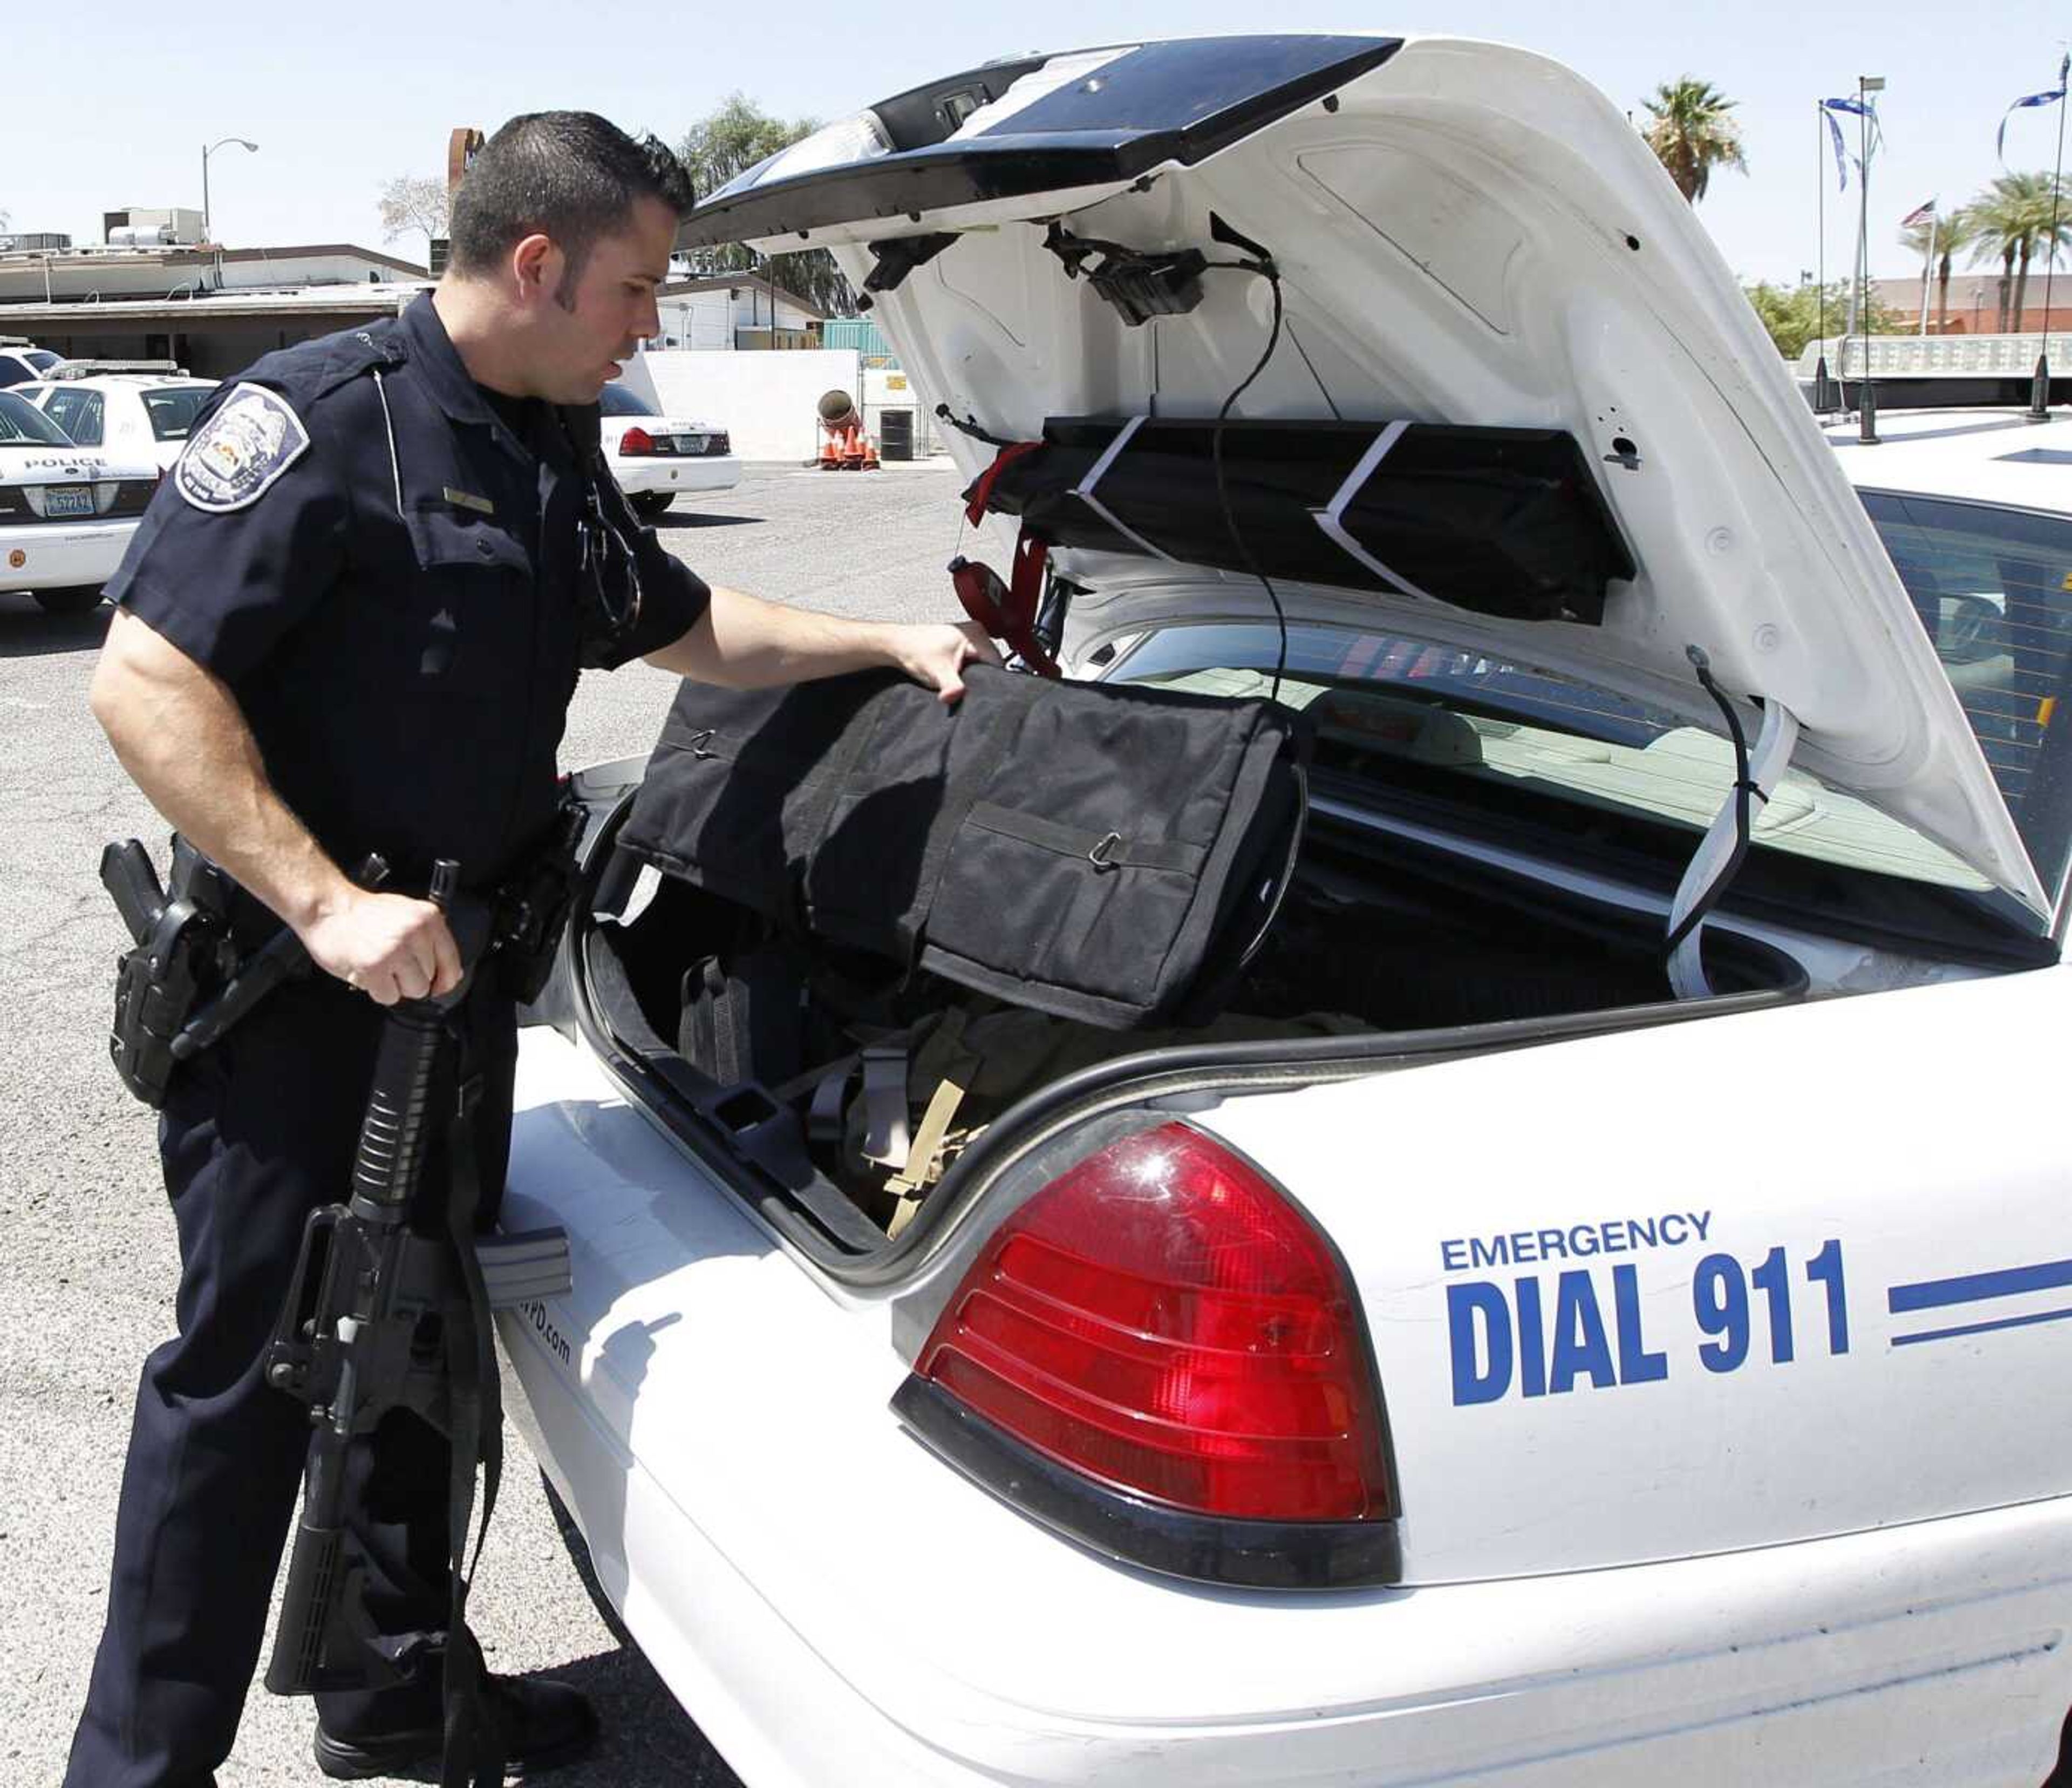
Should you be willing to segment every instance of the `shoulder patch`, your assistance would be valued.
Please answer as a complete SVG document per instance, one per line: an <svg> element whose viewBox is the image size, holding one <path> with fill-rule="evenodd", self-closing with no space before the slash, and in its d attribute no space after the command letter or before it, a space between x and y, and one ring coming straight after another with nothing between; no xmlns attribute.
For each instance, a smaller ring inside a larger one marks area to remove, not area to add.
<svg viewBox="0 0 2072 1788"><path fill-rule="evenodd" d="M294 410L278 393L257 385L240 382L187 444L171 474L180 495L192 506L209 513L228 513L251 506L310 446L310 435Z"/></svg>

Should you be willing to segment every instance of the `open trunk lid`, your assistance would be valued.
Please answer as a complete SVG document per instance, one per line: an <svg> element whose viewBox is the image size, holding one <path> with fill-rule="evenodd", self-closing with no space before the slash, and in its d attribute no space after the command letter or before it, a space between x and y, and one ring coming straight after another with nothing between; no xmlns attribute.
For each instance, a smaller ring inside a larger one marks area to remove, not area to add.
<svg viewBox="0 0 2072 1788"><path fill-rule="evenodd" d="M1931 838L2040 913L2048 901L1949 683L1868 518L1718 253L1628 122L1597 92L1556 64L1521 51L1455 39L1294 35L1130 45L996 64L911 90L783 152L717 193L684 225L682 246L746 240L768 251L827 245L861 290L926 397L1002 441L1034 441L1100 418L1120 439L1133 418L1215 418L1262 356L1274 324L1275 286L1234 264L1271 256L1282 318L1276 348L1227 413L1235 424L1329 424L1352 469L1303 505L1327 546L1273 582L1289 617L1344 616L1348 591L1388 630L1568 674L1715 729L1720 716L1692 673L1692 647L1733 696L1785 706L1801 726L1794 762ZM1592 557L1598 599L1531 618L1396 576L1339 536L1349 501L1404 437L1403 423L1489 432L1493 472L1504 455L1498 430L1566 435L1572 482L1602 525ZM1259 612L1258 581L1139 540L1120 514L1120 538L1056 550L1053 565L1087 590L1075 613L1210 620ZM993 463L995 446L958 433L951 450L974 476ZM1330 541L1346 549L1342 582L1329 573Z"/></svg>

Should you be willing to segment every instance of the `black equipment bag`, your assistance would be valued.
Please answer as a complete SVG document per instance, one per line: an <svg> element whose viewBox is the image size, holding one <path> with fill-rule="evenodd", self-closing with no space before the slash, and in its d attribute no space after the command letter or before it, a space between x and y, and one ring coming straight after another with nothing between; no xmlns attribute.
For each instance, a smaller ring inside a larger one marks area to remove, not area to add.
<svg viewBox="0 0 2072 1788"><path fill-rule="evenodd" d="M1182 562L1338 587L1423 595L1478 613L1531 620L1601 621L1609 583L1635 576L1635 566L1575 438L1557 430L1314 421L1235 421L1223 426L1219 489L1214 420L1160 418L1128 424L1108 418L1050 418L1040 443L1009 448L964 494L974 508L1020 517L1025 535L1053 546L1142 555L1148 548Z"/></svg>
<svg viewBox="0 0 2072 1788"><path fill-rule="evenodd" d="M976 665L956 705L894 673L870 672L769 692L732 692L685 681L672 707L621 837L621 847L661 870L751 908L791 935L845 945L1019 1004L1114 1028L1212 1016L1271 918L1299 841L1307 735L1298 715L1273 702L1041 679Z"/></svg>

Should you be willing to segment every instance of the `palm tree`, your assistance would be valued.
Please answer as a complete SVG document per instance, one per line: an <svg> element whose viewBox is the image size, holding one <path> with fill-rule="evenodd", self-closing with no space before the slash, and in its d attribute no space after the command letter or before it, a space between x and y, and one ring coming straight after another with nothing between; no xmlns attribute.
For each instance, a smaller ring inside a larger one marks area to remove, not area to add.
<svg viewBox="0 0 2072 1788"><path fill-rule="evenodd" d="M2001 333L2021 328L2030 264L2040 249L2047 262L2072 242L2072 205L2066 202L2069 194L2047 174L2002 175L1967 208L1973 224L1972 263L1976 266L1998 258L2002 265L1997 324Z"/></svg>
<svg viewBox="0 0 2072 1788"><path fill-rule="evenodd" d="M1938 333L1947 329L1948 289L1955 254L1971 244L1975 226L1969 210L1961 207L1946 216L1902 230L1900 240L1918 256L1927 257L1932 246L1936 257L1936 276L1938 290L1936 328Z"/></svg>
<svg viewBox="0 0 2072 1788"><path fill-rule="evenodd" d="M1736 105L1707 82L1686 74L1673 83L1662 84L1644 103L1652 118L1642 134L1683 196L1693 205L1706 194L1712 170L1725 165L1747 172L1738 125L1729 116Z"/></svg>

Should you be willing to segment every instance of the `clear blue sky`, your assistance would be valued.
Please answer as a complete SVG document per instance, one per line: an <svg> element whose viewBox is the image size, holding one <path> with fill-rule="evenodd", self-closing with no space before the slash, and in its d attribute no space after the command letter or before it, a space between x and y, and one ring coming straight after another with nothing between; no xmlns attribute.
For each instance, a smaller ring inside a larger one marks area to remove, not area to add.
<svg viewBox="0 0 2072 1788"><path fill-rule="evenodd" d="M1873 270L1885 274L1918 270L1894 239L1897 219L1934 194L1959 203L1997 174L1992 139L2001 112L2015 97L2050 85L2072 19L2072 1L1991 0L1968 7L1908 0L1811 5L1772 0L1654 7L1585 0L1556 8L1540 0L1403 0L1399 8L1322 0L1293 8L1217 0L1143 0L1127 9L1063 0L1025 6L915 0L905 6L623 4L618 0L314 8L221 2L189 8L92 0L88 5L14 6L5 37L10 78L0 115L0 204L17 230L56 229L96 241L101 212L123 205L200 205L200 145L232 133L259 142L258 154L228 146L209 164L216 233L232 246L338 240L381 246L376 195L389 175L442 172L448 131L541 108L587 108L672 140L734 89L783 115L837 116L906 87L1001 55L1160 35L1289 27L1364 31L1436 31L1511 41L1560 58L1631 110L1659 82L1692 72L1737 99L1751 172L1719 175L1699 212L1738 272L1788 281L1813 265L1816 99L1852 90L1859 72L1885 75L1887 150L1873 167ZM2011 126L2010 167L2049 167L2057 113L2036 109ZM1835 195L1829 162L1827 270L1839 278L1852 253L1853 215Z"/></svg>

